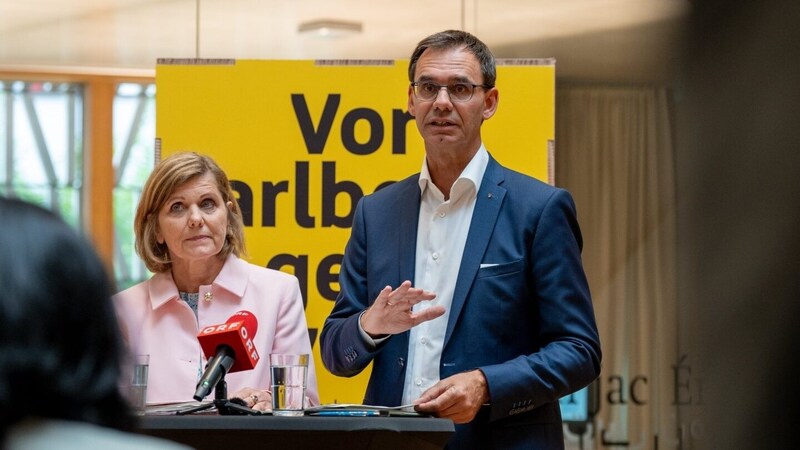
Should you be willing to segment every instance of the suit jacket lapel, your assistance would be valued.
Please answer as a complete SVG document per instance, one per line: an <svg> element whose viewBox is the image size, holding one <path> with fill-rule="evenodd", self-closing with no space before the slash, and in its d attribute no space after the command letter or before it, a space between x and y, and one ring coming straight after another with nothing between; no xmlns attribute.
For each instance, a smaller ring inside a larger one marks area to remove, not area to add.
<svg viewBox="0 0 800 450"><path fill-rule="evenodd" d="M502 167L490 155L488 164L478 193L470 227L457 279L448 320L447 328L444 340L444 348L446 348L455 326L458 321L468 293L480 266L494 228L506 191L500 185L503 181Z"/></svg>
<svg viewBox="0 0 800 450"><path fill-rule="evenodd" d="M402 281L407 280L414 282L416 255L416 245L421 195L418 181L419 173L407 182L393 209L390 213L394 214L398 219L399 227L397 235L394 241L397 247L398 265L397 283L392 288L397 288ZM406 331L395 336L391 339L389 345L394 347L399 357L398 362L401 366L404 374L408 357L409 338L410 332ZM400 404L403 388L403 384L388 388L397 397L393 399L394 403L388 404ZM392 248L386 250L391 252ZM405 380L403 376L400 380Z"/></svg>
<svg viewBox="0 0 800 450"><path fill-rule="evenodd" d="M398 247L398 283L407 279L413 282L415 273L415 261L416 245L421 195L418 182L419 174L410 179L398 200L394 213L398 218L400 226L399 232L395 242Z"/></svg>

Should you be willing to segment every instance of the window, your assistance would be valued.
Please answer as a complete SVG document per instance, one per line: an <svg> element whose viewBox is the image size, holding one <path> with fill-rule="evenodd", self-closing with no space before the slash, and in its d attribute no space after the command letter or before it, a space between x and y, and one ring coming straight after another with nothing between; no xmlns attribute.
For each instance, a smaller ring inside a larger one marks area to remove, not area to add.
<svg viewBox="0 0 800 450"><path fill-rule="evenodd" d="M84 153L83 124L83 86L77 83L11 81L0 81L0 170L0 194L10 197L16 197L40 205L57 213L77 229L82 229L82 191Z"/></svg>
<svg viewBox="0 0 800 450"><path fill-rule="evenodd" d="M119 83L117 87L113 108L113 128L115 180L113 197L114 209L114 265L118 291L124 289L149 277L149 273L135 251L134 242L133 222L143 185L154 165L155 123L155 84Z"/></svg>

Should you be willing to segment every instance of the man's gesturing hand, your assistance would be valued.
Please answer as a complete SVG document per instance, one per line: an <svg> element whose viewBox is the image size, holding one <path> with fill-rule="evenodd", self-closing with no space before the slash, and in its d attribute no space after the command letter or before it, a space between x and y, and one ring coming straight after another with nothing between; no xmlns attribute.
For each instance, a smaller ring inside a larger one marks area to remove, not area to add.
<svg viewBox="0 0 800 450"><path fill-rule="evenodd" d="M435 298L435 293L418 288L411 287L411 281L405 280L395 291L388 285L382 290L373 304L361 317L361 326L364 331L374 338L403 332L423 322L437 318L446 312L443 306L432 306L416 313L412 311L413 306L423 301L429 301Z"/></svg>

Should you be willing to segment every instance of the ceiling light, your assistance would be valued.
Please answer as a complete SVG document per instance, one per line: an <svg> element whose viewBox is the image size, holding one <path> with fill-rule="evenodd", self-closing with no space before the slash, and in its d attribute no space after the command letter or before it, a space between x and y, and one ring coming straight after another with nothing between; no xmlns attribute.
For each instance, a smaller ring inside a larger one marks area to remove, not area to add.
<svg viewBox="0 0 800 450"><path fill-rule="evenodd" d="M332 19L322 19L301 23L298 27L298 32L319 37L343 37L358 34L362 32L362 24L359 22L354 22Z"/></svg>

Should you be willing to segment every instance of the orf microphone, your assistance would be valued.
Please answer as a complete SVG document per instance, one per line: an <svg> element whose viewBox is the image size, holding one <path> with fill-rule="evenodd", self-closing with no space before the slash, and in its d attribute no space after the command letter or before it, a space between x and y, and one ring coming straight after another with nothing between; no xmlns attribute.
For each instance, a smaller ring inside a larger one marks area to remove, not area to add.
<svg viewBox="0 0 800 450"><path fill-rule="evenodd" d="M208 362L205 371L197 384L194 399L200 401L208 395L224 377L226 373L253 369L259 360L259 356L252 340L257 330L257 319L253 314L247 311L238 311L223 324L205 327L198 334L198 339Z"/></svg>

